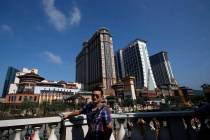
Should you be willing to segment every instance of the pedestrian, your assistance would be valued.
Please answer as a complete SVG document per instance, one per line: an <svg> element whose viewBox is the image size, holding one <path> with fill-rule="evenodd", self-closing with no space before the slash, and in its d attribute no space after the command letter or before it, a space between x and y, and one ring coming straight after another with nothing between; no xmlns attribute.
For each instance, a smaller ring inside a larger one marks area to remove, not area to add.
<svg viewBox="0 0 210 140"><path fill-rule="evenodd" d="M86 137L85 135L85 140L109 140L110 137L112 132L112 122L111 113L109 108L104 102L103 94L103 90L101 88L97 87L92 90L91 99L92 97L92 102L89 103L84 106L83 107L82 109L74 111L75 112L68 113L64 115L64 119L70 118L77 115L84 114L87 116L88 131Z"/></svg>

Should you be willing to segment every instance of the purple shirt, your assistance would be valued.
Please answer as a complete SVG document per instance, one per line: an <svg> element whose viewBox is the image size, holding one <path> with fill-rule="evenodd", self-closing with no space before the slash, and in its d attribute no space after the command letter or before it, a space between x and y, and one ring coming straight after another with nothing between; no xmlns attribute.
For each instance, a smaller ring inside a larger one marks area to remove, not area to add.
<svg viewBox="0 0 210 140"><path fill-rule="evenodd" d="M94 107L95 106L91 103L90 103L86 105L82 108L81 112L82 114L86 114L87 118L87 122L89 127L92 132L97 132L99 131L103 132L104 131L104 127L102 126L107 125L112 122L111 114L110 110L107 105L103 104L101 104L97 107L96 111L92 111L92 110Z"/></svg>

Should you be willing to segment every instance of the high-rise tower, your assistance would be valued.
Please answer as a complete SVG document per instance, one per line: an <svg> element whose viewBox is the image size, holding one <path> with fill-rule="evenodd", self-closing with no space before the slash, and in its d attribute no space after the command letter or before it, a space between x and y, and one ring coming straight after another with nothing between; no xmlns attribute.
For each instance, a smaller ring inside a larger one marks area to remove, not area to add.
<svg viewBox="0 0 210 140"><path fill-rule="evenodd" d="M90 90L97 86L101 86L105 89L109 89L116 81L115 67L114 60L112 37L107 28L100 28L100 29L96 31L92 37L87 41L83 43L83 47L80 53L77 55L76 60L76 81L81 83L84 84L84 89L86 90Z"/></svg>
<svg viewBox="0 0 210 140"><path fill-rule="evenodd" d="M4 97L8 94L10 85L12 83L14 83L17 71L18 72L20 71L13 67L8 67L8 68L5 80L4 85L2 96L3 97Z"/></svg>
<svg viewBox="0 0 210 140"><path fill-rule="evenodd" d="M177 83L174 77L171 67L168 57L168 54L169 53L161 51L163 52L160 52L154 55L150 56L150 60L152 68L154 74L155 80L158 86L166 85L170 87L176 87Z"/></svg>
<svg viewBox="0 0 210 140"><path fill-rule="evenodd" d="M123 70L124 72L120 69L118 69L122 72L118 72L120 73L125 73L125 76L131 76L135 77L135 84L136 88L146 88L149 90L153 90L157 87L155 82L149 59L146 43L148 43L144 40L140 39L135 39L137 40L132 41L127 47L118 51L118 54L122 53L122 59L117 60L119 63L119 60L121 64L119 65L124 66ZM119 58L121 57L117 57L115 58Z"/></svg>
<svg viewBox="0 0 210 140"><path fill-rule="evenodd" d="M115 62L116 74L117 80L118 82L122 80L125 76L124 59L123 61L123 50L121 49L119 50L115 53Z"/></svg>

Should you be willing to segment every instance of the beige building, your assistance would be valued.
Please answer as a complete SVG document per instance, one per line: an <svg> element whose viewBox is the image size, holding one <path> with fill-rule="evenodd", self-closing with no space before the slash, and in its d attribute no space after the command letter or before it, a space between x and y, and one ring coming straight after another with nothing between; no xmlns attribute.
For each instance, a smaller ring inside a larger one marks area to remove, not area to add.
<svg viewBox="0 0 210 140"><path fill-rule="evenodd" d="M33 102L38 102L39 100L39 95L34 94L30 93L19 93L17 94L10 94L6 95L4 103L13 104L13 103L15 104L19 104L27 100Z"/></svg>
<svg viewBox="0 0 210 140"><path fill-rule="evenodd" d="M5 99L2 102L10 104L18 104L23 102L27 100L29 101L41 103L46 101L47 102L60 101L64 100L69 97L76 94L80 90L81 86L81 84L72 82L58 81L54 81L44 80L44 78L38 75L38 70L35 69L29 70L25 68L24 70L23 68L23 72L18 72L16 75L16 81L10 85L14 85L14 90L11 90L12 92L6 95Z"/></svg>
<svg viewBox="0 0 210 140"><path fill-rule="evenodd" d="M115 95L120 98L124 100L127 99L129 99L136 100L136 96L134 83L135 77L129 76L127 76L123 78L122 81L117 83L112 86L112 87L115 91Z"/></svg>
<svg viewBox="0 0 210 140"><path fill-rule="evenodd" d="M77 55L76 60L76 82L78 82L84 84L84 90L90 90L97 86L101 86L105 89L109 89L115 82L116 84L116 77L115 70L114 57L113 48L112 37L108 29L104 28L100 28L100 29L96 31L92 37L87 41L83 43L83 47L80 53Z"/></svg>

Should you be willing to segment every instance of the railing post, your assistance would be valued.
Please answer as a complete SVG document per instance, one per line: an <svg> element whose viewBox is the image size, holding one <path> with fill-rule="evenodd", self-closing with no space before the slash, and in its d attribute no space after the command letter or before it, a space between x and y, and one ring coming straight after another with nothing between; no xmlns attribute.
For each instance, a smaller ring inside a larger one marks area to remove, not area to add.
<svg viewBox="0 0 210 140"><path fill-rule="evenodd" d="M88 125L83 125L82 128L84 133L84 137L85 137L88 131ZM87 119L84 119L83 122L83 124L87 124ZM83 118L86 118L84 116L83 114Z"/></svg>
<svg viewBox="0 0 210 140"><path fill-rule="evenodd" d="M15 136L14 140L21 140L21 133L22 129L15 129Z"/></svg>
<svg viewBox="0 0 210 140"><path fill-rule="evenodd" d="M49 140L57 140L57 138L55 134L55 129L56 125L52 125L50 126L51 130L50 135L48 139Z"/></svg>
<svg viewBox="0 0 210 140"><path fill-rule="evenodd" d="M137 122L137 126L135 127L138 127L140 131L140 135L137 135L143 139L145 138L145 125L146 123L144 119L142 118L138 118ZM138 132L138 131L137 130L137 132Z"/></svg>
<svg viewBox="0 0 210 140"><path fill-rule="evenodd" d="M67 120L63 120L63 125L61 125L62 137L62 139L60 140L72 140L72 129L73 123L70 122L69 119L65 119Z"/></svg>
<svg viewBox="0 0 210 140"><path fill-rule="evenodd" d="M121 119L121 120L118 121L120 126L120 128L117 134L117 135L116 139L119 140L124 140L125 136L124 122L125 121Z"/></svg>
<svg viewBox="0 0 210 140"><path fill-rule="evenodd" d="M44 140L47 140L48 135L47 128L47 124L44 124L44 128L43 135Z"/></svg>
<svg viewBox="0 0 210 140"><path fill-rule="evenodd" d="M6 138L9 140L10 136L10 129L7 130Z"/></svg>
<svg viewBox="0 0 210 140"><path fill-rule="evenodd" d="M60 140L66 140L66 128L64 124L64 120L61 120L60 125L60 131L59 129L60 136Z"/></svg>
<svg viewBox="0 0 210 140"><path fill-rule="evenodd" d="M110 140L115 140L115 138L113 134L113 131L110 138Z"/></svg>
<svg viewBox="0 0 210 140"><path fill-rule="evenodd" d="M40 127L34 127L35 133L34 131L34 135L32 139L33 140L40 140L39 135L39 131Z"/></svg>
<svg viewBox="0 0 210 140"><path fill-rule="evenodd" d="M129 140L131 139L131 137L132 129L133 125L130 119L128 119L129 117L128 113L127 115L127 120L126 118L127 122L127 136Z"/></svg>

